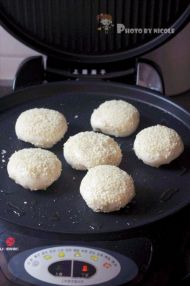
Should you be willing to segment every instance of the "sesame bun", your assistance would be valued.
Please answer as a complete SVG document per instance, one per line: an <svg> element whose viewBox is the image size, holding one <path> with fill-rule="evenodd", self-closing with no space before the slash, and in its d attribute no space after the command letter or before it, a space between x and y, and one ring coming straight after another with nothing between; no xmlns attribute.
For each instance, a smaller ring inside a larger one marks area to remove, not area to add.
<svg viewBox="0 0 190 286"><path fill-rule="evenodd" d="M165 164L168 164L179 156L184 150L184 145L181 138L176 131L172 129L165 126L159 125L149 127L143 130L137 134L134 144L134 149L135 153L139 159L141 159L144 163L153 167L158 167Z"/></svg>
<svg viewBox="0 0 190 286"><path fill-rule="evenodd" d="M43 108L34 108L21 113L16 122L15 128L16 134L18 138L24 141L32 144L38 147L46 148L50 148L59 141L63 138L67 130L67 123L65 117L59 112L54 110Z"/></svg>
<svg viewBox="0 0 190 286"><path fill-rule="evenodd" d="M44 190L48 187L60 177L62 169L62 165L60 161L55 154L49 151L38 148L30 148L28 149L23 149L14 153L10 158L7 166L8 176L12 179L18 184L22 186L27 189L34 191L39 190Z"/></svg>
<svg viewBox="0 0 190 286"><path fill-rule="evenodd" d="M80 192L82 196L89 208L96 212L110 212L117 211L126 206L132 199L135 195L135 190L134 183L132 177L127 174L126 172L115 166L105 165L97 166L89 170L85 177L83 179L80 186Z"/></svg>
<svg viewBox="0 0 190 286"><path fill-rule="evenodd" d="M110 100L112 101L107 101L102 104L96 109L93 112L91 118L91 125L94 131L98 131L106 134L115 136L116 137L125 137L131 135L137 128L139 124L140 116L138 110L132 105L122 100Z"/></svg>
<svg viewBox="0 0 190 286"><path fill-rule="evenodd" d="M121 150L118 144L113 139L108 136L98 133L91 131L85 131L87 132L82 132L70 137L64 145L64 155L65 159L74 169L81 170L85 170L94 167L98 165L106 165L104 164L114 165L118 166L121 162L122 156Z"/></svg>

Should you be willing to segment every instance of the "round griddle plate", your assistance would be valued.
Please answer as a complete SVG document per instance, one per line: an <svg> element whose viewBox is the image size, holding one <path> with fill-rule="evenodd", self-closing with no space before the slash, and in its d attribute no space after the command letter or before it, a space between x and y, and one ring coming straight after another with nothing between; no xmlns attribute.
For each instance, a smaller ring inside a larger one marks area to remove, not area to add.
<svg viewBox="0 0 190 286"><path fill-rule="evenodd" d="M190 202L189 187L190 175L188 171L190 166L190 114L165 98L138 88L123 85L93 82L68 82L64 83L48 84L27 89L10 95L0 100L0 155L0 218L9 222L32 229L63 233L101 233L121 231L141 226L158 220L176 212ZM120 167L128 172L134 178L137 196L131 204L120 211L107 214L95 213L88 208L80 195L79 190L80 183L86 172L73 170L65 161L63 157L63 143L72 135L85 130L91 130L90 122L90 116L93 110L101 103L111 99L123 99L133 104L139 109L141 116L140 126L135 134L127 138L116 139L123 151L123 159ZM55 109L64 113L69 123L69 129L64 139L50 150L56 153L63 164L63 172L61 178L46 191L31 192L15 184L7 175L6 166L9 158L14 151L32 146L17 139L14 131L15 121L21 112L33 107L45 107ZM182 137L186 147L182 156L169 165L158 169L147 166L137 159L133 150L133 143L137 132L144 128L158 123L174 128Z"/></svg>

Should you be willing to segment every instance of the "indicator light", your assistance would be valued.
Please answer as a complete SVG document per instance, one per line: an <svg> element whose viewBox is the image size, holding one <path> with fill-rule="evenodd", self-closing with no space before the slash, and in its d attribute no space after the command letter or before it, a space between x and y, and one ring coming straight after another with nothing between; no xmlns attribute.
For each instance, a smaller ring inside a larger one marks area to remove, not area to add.
<svg viewBox="0 0 190 286"><path fill-rule="evenodd" d="M99 257L97 256L91 256L91 258L90 256L91 260L95 261L95 262L99 260Z"/></svg>
<svg viewBox="0 0 190 286"><path fill-rule="evenodd" d="M15 243L16 242L14 237L8 237L5 242L8 248L9 247L13 247Z"/></svg>
<svg viewBox="0 0 190 286"><path fill-rule="evenodd" d="M83 265L82 268L82 272L88 272L88 266L87 265Z"/></svg>
<svg viewBox="0 0 190 286"><path fill-rule="evenodd" d="M53 257L49 255L45 255L43 256L45 260L49 260Z"/></svg>
<svg viewBox="0 0 190 286"><path fill-rule="evenodd" d="M107 269L111 268L113 266L111 264L106 262L106 263L103 264L103 267Z"/></svg>
<svg viewBox="0 0 190 286"><path fill-rule="evenodd" d="M32 265L33 267L37 267L39 265L39 261L35 260L32 262Z"/></svg>
<svg viewBox="0 0 190 286"><path fill-rule="evenodd" d="M80 252L76 252L74 256L77 257L81 257L81 253Z"/></svg>
<svg viewBox="0 0 190 286"><path fill-rule="evenodd" d="M63 252L59 252L58 257L64 257L65 255L65 253Z"/></svg>

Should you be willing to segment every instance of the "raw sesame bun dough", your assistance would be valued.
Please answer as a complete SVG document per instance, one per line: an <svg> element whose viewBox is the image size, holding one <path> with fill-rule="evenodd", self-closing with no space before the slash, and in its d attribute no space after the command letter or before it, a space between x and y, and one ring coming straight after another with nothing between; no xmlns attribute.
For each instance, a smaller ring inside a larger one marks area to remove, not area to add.
<svg viewBox="0 0 190 286"><path fill-rule="evenodd" d="M60 177L62 169L62 165L60 161L55 154L49 151L38 148L31 148L27 149L23 149L14 153L10 158L7 166L7 170L10 178L14 180L18 184L22 186L27 189L34 191L39 190L44 190L48 187Z"/></svg>
<svg viewBox="0 0 190 286"><path fill-rule="evenodd" d="M91 125L94 131L99 131L109 135L112 135L116 137L123 137L131 135L137 128L139 124L140 116L138 110L132 105L122 100L110 100L112 101L107 101L102 104L96 109L93 112L91 118Z"/></svg>
<svg viewBox="0 0 190 286"><path fill-rule="evenodd" d="M16 122L15 128L16 134L18 138L24 141L32 144L38 147L46 148L50 148L59 141L63 138L67 130L67 123L65 117L59 112L54 110L43 108L34 108L21 113Z"/></svg>
<svg viewBox="0 0 190 286"><path fill-rule="evenodd" d="M124 171L117 167L108 165L102 166L97 166L89 170L85 177L83 179L80 186L80 192L82 196L89 208L96 212L111 212L119 210L127 205L132 199L135 195L135 189L132 177L131 177Z"/></svg>
<svg viewBox="0 0 190 286"><path fill-rule="evenodd" d="M85 170L94 167L98 165L114 165L118 166L120 164L122 157L122 153L120 148L118 144L111 137L98 133L91 131L85 131L87 132L82 132L70 137L64 145L64 156L67 163L71 165L74 169L81 170Z"/></svg>
<svg viewBox="0 0 190 286"><path fill-rule="evenodd" d="M179 156L184 150L184 145L181 138L176 131L172 129L165 126L159 125L149 127L143 130L137 134L134 144L134 150L138 158L142 160L144 163L153 167L158 167L165 164L168 164Z"/></svg>

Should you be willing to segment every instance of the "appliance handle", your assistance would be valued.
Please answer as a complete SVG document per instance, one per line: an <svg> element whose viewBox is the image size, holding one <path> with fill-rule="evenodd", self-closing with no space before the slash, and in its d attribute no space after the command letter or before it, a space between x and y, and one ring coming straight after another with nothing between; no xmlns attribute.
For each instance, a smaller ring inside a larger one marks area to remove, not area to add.
<svg viewBox="0 0 190 286"><path fill-rule="evenodd" d="M164 82L160 68L158 65L151 61L146 59L139 59L137 65L137 70L136 85L139 86L147 88L158 92L162 94L163 95L165 95L165 89Z"/></svg>
<svg viewBox="0 0 190 286"><path fill-rule="evenodd" d="M33 85L34 83L36 84L40 84L44 81L45 73L44 64L44 60L42 56L32 56L27 58L20 64L20 65L16 73L13 83L13 91L15 91L19 89Z"/></svg>

